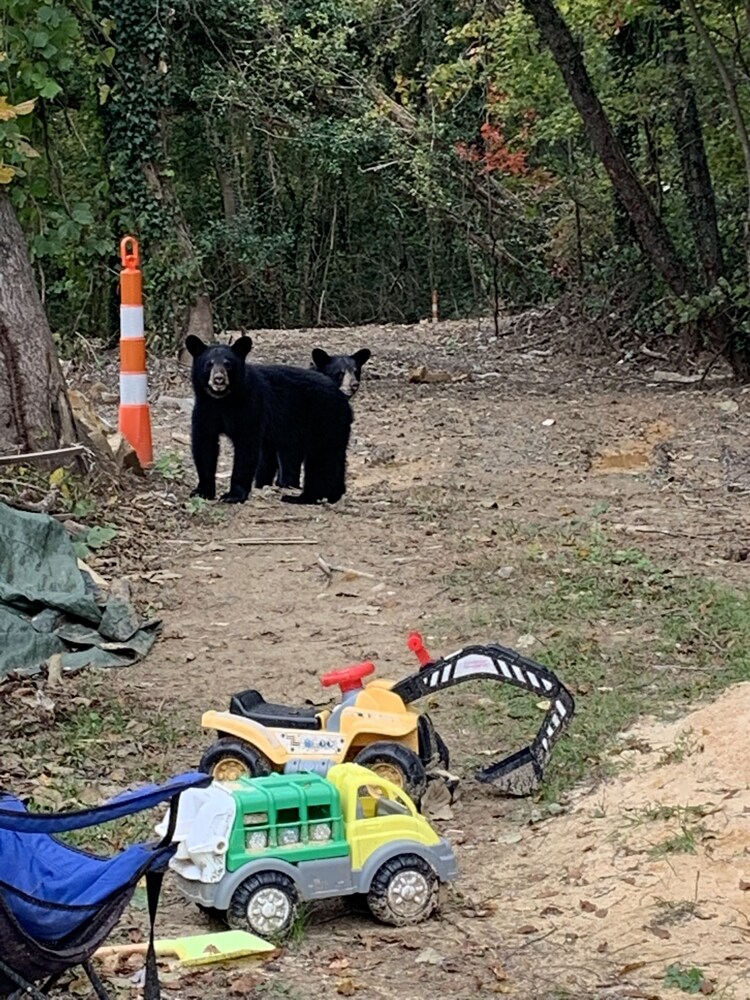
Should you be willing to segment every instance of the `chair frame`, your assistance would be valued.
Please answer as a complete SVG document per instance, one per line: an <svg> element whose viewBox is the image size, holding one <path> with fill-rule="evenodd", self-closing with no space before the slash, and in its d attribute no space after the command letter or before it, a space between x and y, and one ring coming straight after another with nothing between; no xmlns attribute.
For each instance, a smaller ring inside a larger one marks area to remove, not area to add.
<svg viewBox="0 0 750 1000"><path fill-rule="evenodd" d="M15 797L0 793L0 829L39 833L52 837L61 831L88 828L118 817L135 814L165 801L169 801L169 821L164 835L160 841L147 845L150 853L139 873L135 871L133 879L98 903L96 912L69 936L53 942L40 941L29 934L15 917L5 898L6 894L25 895L17 888L0 881L0 988L0 996L10 1000L46 1000L60 978L79 965L90 981L98 1000L112 1000L91 962L92 955L113 930L129 903L139 878L145 874L150 923L143 1000L161 1000L155 949L155 922L163 876L176 847L172 842L181 794L189 788L205 787L211 782L210 776L195 771L175 778L161 786L152 786L119 796L94 809L62 813L31 813L24 810L3 810L3 797L19 803ZM23 974L11 964L14 947L18 956L27 948L26 962L36 972L49 960L49 976ZM1 979L16 986L9 994ZM34 902L44 906L44 901L34 898Z"/></svg>

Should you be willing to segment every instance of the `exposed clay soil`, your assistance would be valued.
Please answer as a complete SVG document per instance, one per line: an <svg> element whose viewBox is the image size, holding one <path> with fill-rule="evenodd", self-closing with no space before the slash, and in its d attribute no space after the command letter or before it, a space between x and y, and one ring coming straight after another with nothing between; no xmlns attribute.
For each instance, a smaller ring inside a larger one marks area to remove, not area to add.
<svg viewBox="0 0 750 1000"><path fill-rule="evenodd" d="M514 540L494 530L502 520L548 527L590 517L596 507L604 532L685 569L745 587L748 564L727 558L748 546L750 473L749 396L712 372L700 388L662 380L659 361L558 355L552 331L530 321L508 325L499 341L486 322L330 331L256 331L253 359L306 364L311 347L374 351L356 405L347 497L333 508L291 508L269 489L242 505L192 517L178 511L194 479L189 457L185 482L144 488L140 503L150 525L120 557L141 601L154 603L164 623L162 637L145 662L107 677L113 693L133 709L159 704L175 721L174 747L164 751L172 770L193 765L209 737L199 729L202 710L225 706L231 692L256 685L269 700L325 702L318 676L327 669L373 658L383 676L402 676L416 666L404 643L410 629L421 628L435 652L448 652L465 643L498 640L513 647L525 631L522 619L511 630L465 632L466 613L445 581L447 574L471 564L475 549L512 566ZM436 824L455 844L463 874L436 921L397 931L333 907L313 913L303 935L269 964L245 963L166 975L166 997L272 996L416 1000L436 995L474 1000L496 994L543 1000L565 997L678 997L663 981L669 963L700 966L719 997L750 998L750 894L742 884L750 881L750 761L746 746L750 688L742 686L678 724L644 724L624 743L627 768L616 780L574 792L561 815L531 824L529 804L499 799L473 783L463 763L470 750L493 745L494 735L475 732L450 698L430 708L466 780L452 820ZM167 401L190 397L187 375L174 364L155 365L154 450L188 453L189 405ZM168 887L158 929L162 936L208 930L206 918L186 908ZM695 853L653 855L654 846L700 822L704 829ZM329 583L317 563L317 557L370 575L336 572ZM76 379L84 386L113 378L112 366ZM412 384L408 374L421 365L434 380ZM576 684L574 662L562 680ZM524 586L511 576L508 593ZM99 407L114 422L116 408ZM152 531L163 509L163 530Z"/></svg>

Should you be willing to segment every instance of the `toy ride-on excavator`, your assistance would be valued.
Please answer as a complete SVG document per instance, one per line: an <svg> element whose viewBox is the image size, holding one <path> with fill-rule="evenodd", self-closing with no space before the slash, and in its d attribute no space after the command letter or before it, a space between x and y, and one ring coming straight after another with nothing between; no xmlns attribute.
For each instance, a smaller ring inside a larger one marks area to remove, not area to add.
<svg viewBox="0 0 750 1000"><path fill-rule="evenodd" d="M420 635L414 631L406 643L419 660L420 670L399 681L371 677L376 665L367 661L322 675L323 687L339 685L342 700L330 710L267 703L257 690L248 690L232 696L228 712L208 711L202 717L203 728L217 730L218 738L203 754L199 767L220 781L232 781L243 775L258 776L277 771L289 772L308 771L325 775L333 764L353 761L369 768L403 789L418 804L426 788L428 771L449 768L449 752L428 715L410 707L418 699L471 680L494 680L523 689L550 703L540 729L530 745L476 772L476 779L510 795L527 795L539 786L553 746L572 718L575 704L570 693L552 671L513 650L495 644L467 646L446 657L432 659Z"/></svg>

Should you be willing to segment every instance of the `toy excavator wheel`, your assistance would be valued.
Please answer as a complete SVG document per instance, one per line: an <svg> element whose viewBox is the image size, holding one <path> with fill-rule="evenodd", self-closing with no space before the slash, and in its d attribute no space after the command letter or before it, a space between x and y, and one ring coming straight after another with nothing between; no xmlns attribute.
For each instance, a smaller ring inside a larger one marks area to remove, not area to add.
<svg viewBox="0 0 750 1000"><path fill-rule="evenodd" d="M436 873L424 859L415 854L403 854L387 860L376 873L371 883L367 899L368 906L374 917L384 923L399 926L416 923L426 919L434 912L438 903L439 882Z"/></svg>
<svg viewBox="0 0 750 1000"><path fill-rule="evenodd" d="M426 789L427 779L425 768L418 755L402 744L386 742L375 742L364 748L355 758L355 762L370 769L383 778L391 782L401 789L418 805Z"/></svg>
<svg viewBox="0 0 750 1000"><path fill-rule="evenodd" d="M223 737L214 742L205 752L199 764L199 770L211 775L216 781L233 781L243 776L256 777L270 774L273 769L271 762L261 752L241 740L231 737Z"/></svg>
<svg viewBox="0 0 750 1000"><path fill-rule="evenodd" d="M227 912L227 923L231 928L245 930L264 938L282 938L290 932L296 918L299 899L297 890L292 880L287 876L277 871L261 871L250 876L241 883L232 895Z"/></svg>

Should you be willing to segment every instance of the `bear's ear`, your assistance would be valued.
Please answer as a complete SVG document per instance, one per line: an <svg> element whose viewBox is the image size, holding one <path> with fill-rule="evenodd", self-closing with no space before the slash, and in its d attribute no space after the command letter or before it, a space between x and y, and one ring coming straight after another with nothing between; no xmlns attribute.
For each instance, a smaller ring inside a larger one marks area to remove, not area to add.
<svg viewBox="0 0 750 1000"><path fill-rule="evenodd" d="M316 347L312 352L312 357L314 365L319 369L327 365L331 360L330 355L324 350Z"/></svg>
<svg viewBox="0 0 750 1000"><path fill-rule="evenodd" d="M232 343L231 350L239 357L244 360L251 350L253 343L251 337L244 335Z"/></svg>
<svg viewBox="0 0 750 1000"><path fill-rule="evenodd" d="M208 345L203 342L197 335L189 335L185 341L185 347L193 358L197 358L206 350Z"/></svg>
<svg viewBox="0 0 750 1000"><path fill-rule="evenodd" d="M371 355L371 351L367 348L363 348L355 352L352 356L355 362L358 366L362 366L370 359Z"/></svg>

